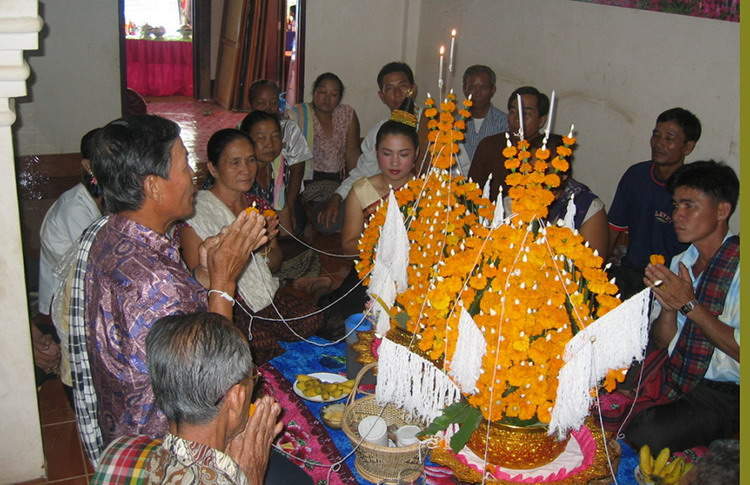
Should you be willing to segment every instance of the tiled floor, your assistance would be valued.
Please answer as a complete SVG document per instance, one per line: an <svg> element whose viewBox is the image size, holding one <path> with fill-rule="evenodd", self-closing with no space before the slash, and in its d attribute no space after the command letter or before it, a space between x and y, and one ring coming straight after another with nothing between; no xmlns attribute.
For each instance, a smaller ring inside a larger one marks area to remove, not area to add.
<svg viewBox="0 0 750 485"><path fill-rule="evenodd" d="M47 468L47 478L23 483L28 484L45 484L49 483L71 485L83 485L89 482L93 470L85 457L77 432L74 413L64 392L62 384L59 379L45 381L38 393L40 419L42 426L43 449Z"/></svg>
<svg viewBox="0 0 750 485"><path fill-rule="evenodd" d="M236 128L247 113L227 111L212 102L199 101L191 98L170 97L168 98L148 98L147 103L148 113L158 115L179 123L181 130L181 137L189 154L189 162L195 171L200 168L207 162L206 145L211 135L222 128Z"/></svg>

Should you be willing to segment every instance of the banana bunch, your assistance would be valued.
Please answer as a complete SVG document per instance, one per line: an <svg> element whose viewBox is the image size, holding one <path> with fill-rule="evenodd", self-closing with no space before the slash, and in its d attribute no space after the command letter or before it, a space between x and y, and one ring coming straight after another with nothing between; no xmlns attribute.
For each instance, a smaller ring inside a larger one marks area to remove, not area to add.
<svg viewBox="0 0 750 485"><path fill-rule="evenodd" d="M685 462L683 458L680 457L668 462L671 455L669 448L665 448L660 451L655 460L648 445L643 445L640 450L640 463L639 467L646 480L652 482L657 485L664 485L677 484L682 476L692 468L694 464Z"/></svg>
<svg viewBox="0 0 750 485"><path fill-rule="evenodd" d="M319 396L325 401L332 399L338 399L345 395L350 393L354 384L354 380L350 379L346 381L337 383L329 382L324 382L315 377L301 374L297 376L297 384L299 388L306 397L312 397Z"/></svg>

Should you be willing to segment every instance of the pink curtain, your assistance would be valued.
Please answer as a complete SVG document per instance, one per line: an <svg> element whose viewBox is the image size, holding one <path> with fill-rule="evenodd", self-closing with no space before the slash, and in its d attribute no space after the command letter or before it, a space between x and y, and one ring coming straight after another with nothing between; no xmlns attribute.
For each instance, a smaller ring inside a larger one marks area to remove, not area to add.
<svg viewBox="0 0 750 485"><path fill-rule="evenodd" d="M179 41L156 41L136 39L126 39L127 79L127 87L144 96L193 96L193 72L192 43Z"/></svg>

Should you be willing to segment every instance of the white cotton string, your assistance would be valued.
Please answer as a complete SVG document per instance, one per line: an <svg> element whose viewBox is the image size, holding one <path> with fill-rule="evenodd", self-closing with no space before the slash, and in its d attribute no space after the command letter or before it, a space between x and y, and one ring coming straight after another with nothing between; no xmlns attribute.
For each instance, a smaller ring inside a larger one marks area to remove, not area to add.
<svg viewBox="0 0 750 485"><path fill-rule="evenodd" d="M607 461L611 476L614 482L614 485L618 485L616 475L612 464L612 460L609 453L609 449L607 441L607 437L605 432L602 415L599 411L599 422L601 430L602 441L607 459ZM592 352L592 368L597 368L596 352ZM596 402L599 403L599 399L598 386L594 386L594 389L596 398Z"/></svg>
<svg viewBox="0 0 750 485"><path fill-rule="evenodd" d="M625 435L622 431L626 424L636 404L640 391L642 381L645 359L644 355L644 360L641 364L639 371L638 379L635 390L634 396L629 410L625 417L622 421L617 431L616 436L617 439L624 439ZM648 319L651 323L651 314L655 297L652 291L649 298L648 313ZM597 396L597 405L601 411L601 408Z"/></svg>
<svg viewBox="0 0 750 485"><path fill-rule="evenodd" d="M330 253L320 249L313 247L303 240L297 237L287 228L280 223L279 223L278 227L282 230L293 239L302 245L318 253L328 256L348 259L355 258L359 257L359 254L350 254L352 255Z"/></svg>
<svg viewBox="0 0 750 485"><path fill-rule="evenodd" d="M453 356L451 360L451 368L449 373L455 380L463 392L467 394L473 394L478 391L476 384L481 372L481 367L487 344L484 336L469 313L462 307L459 321L458 336Z"/></svg>
<svg viewBox="0 0 750 485"><path fill-rule="evenodd" d="M270 321L280 321L300 340L318 347L326 347L338 344L343 341L355 331L359 328L359 327L369 315L372 310L368 307L359 322L348 332L338 340L325 343L314 342L298 334L288 323L288 321L297 320L307 317L300 317L285 319L281 314L279 310L276 306L272 297L271 302L272 307L280 318L281 319L262 318L263 320ZM237 304L251 319L250 325L252 325L254 315L239 302ZM260 264L253 253L252 262L254 264ZM262 282L267 292L271 294L270 289L266 286L265 282ZM314 315L324 310L326 308L312 313L306 316ZM253 329L248 328L250 336Z"/></svg>
<svg viewBox="0 0 750 485"><path fill-rule="evenodd" d="M569 431L580 427L591 405L590 388L598 386L609 370L628 366L635 360L641 360L648 340L648 328L647 309L650 289L647 288L614 308L575 335L565 346L564 364L559 373L557 393L549 429L550 434L557 432L560 439ZM597 354L597 367L590 367L582 356L589 352Z"/></svg>

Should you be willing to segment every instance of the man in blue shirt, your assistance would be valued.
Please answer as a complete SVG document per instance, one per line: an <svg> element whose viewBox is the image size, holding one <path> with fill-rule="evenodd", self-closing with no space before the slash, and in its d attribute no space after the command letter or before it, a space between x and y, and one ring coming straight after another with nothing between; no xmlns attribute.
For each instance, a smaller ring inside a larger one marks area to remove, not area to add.
<svg viewBox="0 0 750 485"><path fill-rule="evenodd" d="M685 162L685 157L691 153L701 135L701 124L697 117L683 108L672 108L660 114L650 140L652 159L630 167L621 178L608 214L610 234L609 241L609 254L611 255L621 236L627 235L627 251L619 265L612 268L609 273L614 276L624 298L628 298L642 289L643 270L648 263L650 254L662 254L668 264L674 255L686 249L687 245L678 241L672 223L672 197L666 187L667 181Z"/></svg>

